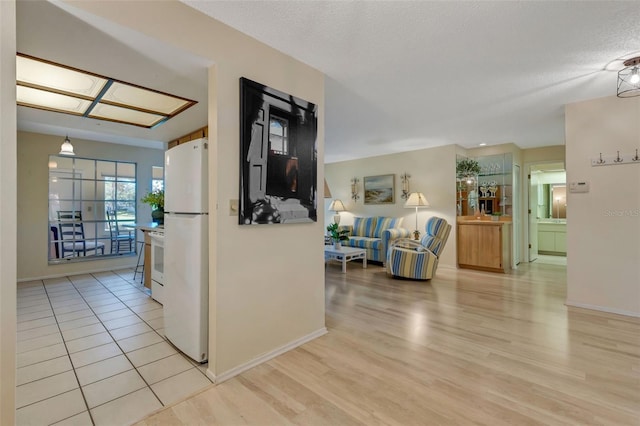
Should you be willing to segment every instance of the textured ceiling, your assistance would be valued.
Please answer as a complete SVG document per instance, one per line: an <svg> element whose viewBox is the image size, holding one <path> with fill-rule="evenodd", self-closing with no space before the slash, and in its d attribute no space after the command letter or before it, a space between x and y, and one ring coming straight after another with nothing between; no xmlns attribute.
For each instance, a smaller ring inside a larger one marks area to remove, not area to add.
<svg viewBox="0 0 640 426"><path fill-rule="evenodd" d="M513 2L333 1L182 1L187 4L257 39L326 73L325 162L331 162L450 144L471 148L483 144L514 143L522 148L564 144L564 104L586 99L615 95L617 73L603 68L613 59L640 54L640 7L638 2L575 2Z"/></svg>

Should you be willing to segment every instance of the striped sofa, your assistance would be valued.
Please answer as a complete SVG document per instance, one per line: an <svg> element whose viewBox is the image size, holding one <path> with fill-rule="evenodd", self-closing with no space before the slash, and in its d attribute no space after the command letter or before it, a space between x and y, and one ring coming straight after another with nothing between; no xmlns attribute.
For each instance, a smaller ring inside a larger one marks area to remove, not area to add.
<svg viewBox="0 0 640 426"><path fill-rule="evenodd" d="M411 235L411 231L400 228L403 218L381 217L354 217L354 225L340 226L339 229L348 231L349 240L341 242L343 246L347 246L366 249L367 254L367 260L384 263L389 242L398 238L405 238Z"/></svg>
<svg viewBox="0 0 640 426"><path fill-rule="evenodd" d="M387 255L386 267L388 275L413 279L424 280L430 279L434 276L438 263L439 257L443 250L451 230L451 225L448 224L446 220L438 217L432 217L427 221L426 228L426 233L420 241L405 239L400 239L393 241L390 245Z"/></svg>

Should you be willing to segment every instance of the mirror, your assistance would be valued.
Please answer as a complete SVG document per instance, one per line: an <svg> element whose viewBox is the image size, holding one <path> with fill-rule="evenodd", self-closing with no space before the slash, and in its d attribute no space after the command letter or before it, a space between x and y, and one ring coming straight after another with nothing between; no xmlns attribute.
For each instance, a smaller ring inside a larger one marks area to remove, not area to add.
<svg viewBox="0 0 640 426"><path fill-rule="evenodd" d="M556 183L554 184L545 184L539 185L538 212L538 219L566 219L566 209L567 205L566 190L566 183Z"/></svg>
<svg viewBox="0 0 640 426"><path fill-rule="evenodd" d="M48 259L50 264L94 259L100 257L131 255L136 253L136 234L134 226L136 218L136 163L50 155L49 160L49 186Z"/></svg>

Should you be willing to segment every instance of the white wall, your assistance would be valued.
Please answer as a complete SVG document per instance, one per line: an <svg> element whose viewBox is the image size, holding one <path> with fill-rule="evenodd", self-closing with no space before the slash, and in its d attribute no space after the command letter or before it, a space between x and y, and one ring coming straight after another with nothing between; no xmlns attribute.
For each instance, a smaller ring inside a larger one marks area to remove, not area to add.
<svg viewBox="0 0 640 426"><path fill-rule="evenodd" d="M585 194L568 194L567 228L568 274L567 304L636 316L640 316L640 269L637 264L640 257L640 164L592 167L591 158L598 158L599 154L610 155L633 153L640 148L640 97L623 99L613 96L566 105L566 154L567 183L574 181L585 181L590 183L590 192Z"/></svg>
<svg viewBox="0 0 640 426"><path fill-rule="evenodd" d="M16 201L16 110L15 71L16 67L15 2L11 0L0 1L0 206L0 276L0 425L13 425L15 421L16 338Z"/></svg>
<svg viewBox="0 0 640 426"><path fill-rule="evenodd" d="M17 244L17 275L19 281L105 270L136 266L137 256L126 256L99 260L48 265L48 175L49 171L48 164L49 155L58 154L63 137L27 132L18 132L17 162L18 166L18 230L20 237ZM151 222L151 210L149 205L140 202L139 199L151 189L152 166L162 166L164 161L164 150L143 148L77 139L73 139L72 144L78 157L135 162L137 166L138 189L137 222ZM142 235L138 235L138 240L142 241Z"/></svg>
<svg viewBox="0 0 640 426"><path fill-rule="evenodd" d="M566 171L555 171L553 172L544 172L536 173L538 180L538 184L551 184L566 183Z"/></svg>
<svg viewBox="0 0 640 426"><path fill-rule="evenodd" d="M323 74L178 2L121 2L114 8L112 2L73 2L68 3L215 62L209 74L210 204L210 308L209 371L217 377L226 377L254 361L325 331L324 318L323 212L320 208L317 224L239 226L237 216L229 214L229 201L238 198L239 166L239 78L246 77L319 105L318 138L318 164L322 164L324 156L324 78ZM323 169L319 166L318 182L323 183ZM322 184L318 196L322 198Z"/></svg>
<svg viewBox="0 0 640 426"><path fill-rule="evenodd" d="M341 224L352 225L354 216L377 216L404 217L402 227L412 231L415 227L415 208L404 208L404 199L400 198L402 185L399 176L406 172L411 175L410 184L410 192L423 192L432 207L418 210L418 229L424 234L426 221L433 216L443 217L452 226L452 230L440 260L440 265L456 266L456 202L455 185L456 145L439 147L349 161L325 164L326 179L333 198L342 200L348 212L341 212ZM395 173L395 204L383 205L364 205L363 177ZM360 199L354 202L351 198L351 189L350 182L353 177L359 178ZM333 212L327 212L325 218L325 226L333 221ZM327 209L330 200L325 203Z"/></svg>

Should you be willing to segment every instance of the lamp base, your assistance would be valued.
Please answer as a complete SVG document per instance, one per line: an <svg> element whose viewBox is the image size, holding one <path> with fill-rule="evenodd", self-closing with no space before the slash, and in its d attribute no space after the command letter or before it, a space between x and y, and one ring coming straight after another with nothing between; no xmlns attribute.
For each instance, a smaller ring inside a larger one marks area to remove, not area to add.
<svg viewBox="0 0 640 426"><path fill-rule="evenodd" d="M420 238L420 231L416 230L413 232L414 236L414 240L419 240Z"/></svg>
<svg viewBox="0 0 640 426"><path fill-rule="evenodd" d="M335 224L339 224L340 222L340 218L341 218L339 214L337 214L333 216L333 219Z"/></svg>

